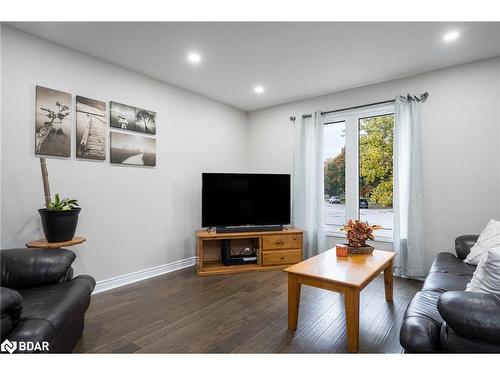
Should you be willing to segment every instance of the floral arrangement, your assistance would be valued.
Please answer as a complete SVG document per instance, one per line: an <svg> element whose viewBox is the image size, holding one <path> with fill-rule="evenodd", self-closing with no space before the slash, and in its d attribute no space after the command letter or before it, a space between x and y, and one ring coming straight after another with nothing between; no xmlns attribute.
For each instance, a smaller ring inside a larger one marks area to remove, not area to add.
<svg viewBox="0 0 500 375"><path fill-rule="evenodd" d="M369 238L369 240L374 240L375 238L373 234L374 231L383 228L379 225L369 225L368 222L364 222L359 220L355 220L349 219L348 223L343 226L341 230L347 233L347 238L349 246L354 247L362 247L366 246L366 242Z"/></svg>

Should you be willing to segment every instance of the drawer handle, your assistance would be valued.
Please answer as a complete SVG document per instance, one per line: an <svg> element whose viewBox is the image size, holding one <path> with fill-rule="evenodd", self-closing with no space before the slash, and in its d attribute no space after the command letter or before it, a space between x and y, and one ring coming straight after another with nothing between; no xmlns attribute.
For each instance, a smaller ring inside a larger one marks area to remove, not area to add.
<svg viewBox="0 0 500 375"><path fill-rule="evenodd" d="M283 245L286 243L283 241L276 241L274 242L278 245Z"/></svg>
<svg viewBox="0 0 500 375"><path fill-rule="evenodd" d="M281 260L285 260L285 257L281 257Z"/></svg>

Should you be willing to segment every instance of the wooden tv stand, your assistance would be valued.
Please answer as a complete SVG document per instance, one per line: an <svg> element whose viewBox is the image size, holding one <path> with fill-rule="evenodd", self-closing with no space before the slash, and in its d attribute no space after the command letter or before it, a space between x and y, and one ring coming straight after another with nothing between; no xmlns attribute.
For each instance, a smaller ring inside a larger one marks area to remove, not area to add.
<svg viewBox="0 0 500 375"><path fill-rule="evenodd" d="M196 231L197 247L197 260L196 267L198 276L235 273L242 272L274 270L275 269L282 269L292 264L298 263L303 260L303 231L298 229L287 229L289 230L266 232L245 232L223 233L209 232L205 230ZM257 264L251 264L233 265L227 266L223 265L220 259L221 249L221 240L230 239L233 250L243 249L247 247L254 248L258 248L258 257Z"/></svg>

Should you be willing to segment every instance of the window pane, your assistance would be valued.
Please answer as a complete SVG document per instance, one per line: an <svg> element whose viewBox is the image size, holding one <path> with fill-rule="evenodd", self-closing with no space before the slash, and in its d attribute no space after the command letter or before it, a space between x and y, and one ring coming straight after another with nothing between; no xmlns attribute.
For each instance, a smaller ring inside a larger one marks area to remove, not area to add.
<svg viewBox="0 0 500 375"><path fill-rule="evenodd" d="M345 121L325 125L324 132L324 184L325 206L324 210L326 231L338 231L341 226L345 223L346 212L345 207Z"/></svg>
<svg viewBox="0 0 500 375"><path fill-rule="evenodd" d="M382 229L376 232L375 236L392 238L393 224L393 141L394 119L393 113L381 116L359 119L359 197L360 219L369 223L381 225Z"/></svg>

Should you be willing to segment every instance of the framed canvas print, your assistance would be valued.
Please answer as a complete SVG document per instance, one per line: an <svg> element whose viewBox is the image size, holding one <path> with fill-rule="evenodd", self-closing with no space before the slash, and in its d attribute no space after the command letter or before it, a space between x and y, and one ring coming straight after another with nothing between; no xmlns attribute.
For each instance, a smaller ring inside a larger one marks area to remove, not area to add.
<svg viewBox="0 0 500 375"><path fill-rule="evenodd" d="M144 132L150 134L156 134L156 113L152 111L144 110L145 109L136 108L135 130L137 131Z"/></svg>
<svg viewBox="0 0 500 375"><path fill-rule="evenodd" d="M135 128L136 108L131 106L115 102L110 102L110 126L113 127L125 130L136 130Z"/></svg>
<svg viewBox="0 0 500 375"><path fill-rule="evenodd" d="M76 157L79 158L99 160L105 160L106 156L106 141L107 127L106 104L105 102L92 99L80 96L76 96Z"/></svg>
<svg viewBox="0 0 500 375"><path fill-rule="evenodd" d="M156 166L156 139L154 138L138 135L112 131L110 134L110 162L116 164L143 166Z"/></svg>
<svg viewBox="0 0 500 375"><path fill-rule="evenodd" d="M71 156L71 94L41 86L36 86L35 135L35 154L40 155L68 157Z"/></svg>

